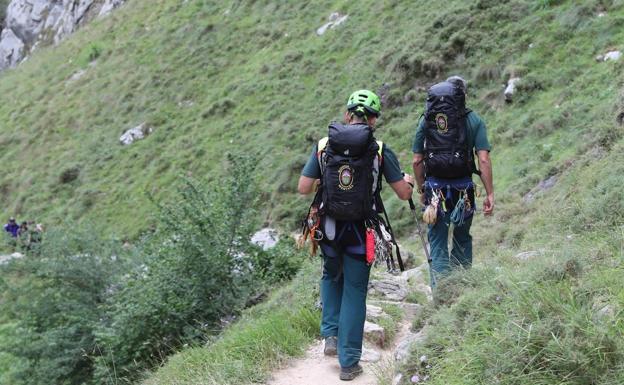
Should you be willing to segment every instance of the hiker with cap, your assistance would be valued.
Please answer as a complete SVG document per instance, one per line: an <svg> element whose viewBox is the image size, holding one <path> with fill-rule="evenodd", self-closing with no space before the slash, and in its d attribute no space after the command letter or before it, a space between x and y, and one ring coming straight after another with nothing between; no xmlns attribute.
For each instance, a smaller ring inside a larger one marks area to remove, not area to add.
<svg viewBox="0 0 624 385"><path fill-rule="evenodd" d="M466 81L458 76L452 76L445 81L434 85L429 89L424 113L419 122L413 145L413 168L416 180L416 186L421 202L425 207L422 219L429 225L428 238L430 245L430 264L431 286L434 288L439 278L458 268L470 268L473 257L470 230L476 206L475 197L475 186L472 180L472 174L478 174L485 188L486 195L483 201L483 213L487 216L492 214L494 207L494 198L492 168L489 154L491 149L487 136L486 125L479 115L466 107L465 102L467 88ZM452 237L452 248L449 253L448 236ZM478 161L479 169L475 164L475 157Z"/></svg>
<svg viewBox="0 0 624 385"><path fill-rule="evenodd" d="M11 217L8 222L8 223L4 225L4 230L8 233L9 233L12 238L18 238L19 226L16 221L15 218Z"/></svg>
<svg viewBox="0 0 624 385"><path fill-rule="evenodd" d="M362 352L363 331L366 315L366 300L371 263L366 245L373 227L382 223L379 214L383 208L380 193L383 177L401 200L411 199L414 179L410 176L403 174L396 156L388 146L375 138L375 126L381 111L380 98L369 90L358 90L349 97L343 123L333 122L329 125L329 134L315 145L299 179L298 190L302 195L317 191L312 207L319 223L317 228L314 224L313 235L320 247L323 259L323 271L320 285L322 305L321 335L325 340L324 355L338 355L341 380L352 380L363 372L359 362ZM310 213L307 220L315 223Z"/></svg>

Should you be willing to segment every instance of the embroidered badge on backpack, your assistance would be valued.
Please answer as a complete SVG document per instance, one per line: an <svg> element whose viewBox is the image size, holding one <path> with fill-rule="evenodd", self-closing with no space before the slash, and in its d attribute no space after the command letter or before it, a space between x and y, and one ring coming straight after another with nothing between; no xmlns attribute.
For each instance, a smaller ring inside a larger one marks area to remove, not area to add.
<svg viewBox="0 0 624 385"><path fill-rule="evenodd" d="M339 168L338 172L339 178L339 188L346 191L353 189L354 177L354 173L352 169L349 165L344 165Z"/></svg>
<svg viewBox="0 0 624 385"><path fill-rule="evenodd" d="M438 113L435 118L435 120L438 132L443 134L447 133L449 128L448 125L448 117L443 113Z"/></svg>

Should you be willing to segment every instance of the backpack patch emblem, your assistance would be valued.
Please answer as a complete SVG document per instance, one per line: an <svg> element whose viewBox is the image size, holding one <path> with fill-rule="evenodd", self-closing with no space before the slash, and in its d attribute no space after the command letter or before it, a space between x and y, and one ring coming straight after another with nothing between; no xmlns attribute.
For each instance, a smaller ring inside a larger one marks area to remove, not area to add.
<svg viewBox="0 0 624 385"><path fill-rule="evenodd" d="M435 120L438 132L444 134L448 132L448 118L445 114L441 113L438 113L435 118Z"/></svg>
<svg viewBox="0 0 624 385"><path fill-rule="evenodd" d="M344 165L339 168L338 173L339 184L339 188L343 190L349 190L353 188L353 184L354 180L352 168L348 165Z"/></svg>

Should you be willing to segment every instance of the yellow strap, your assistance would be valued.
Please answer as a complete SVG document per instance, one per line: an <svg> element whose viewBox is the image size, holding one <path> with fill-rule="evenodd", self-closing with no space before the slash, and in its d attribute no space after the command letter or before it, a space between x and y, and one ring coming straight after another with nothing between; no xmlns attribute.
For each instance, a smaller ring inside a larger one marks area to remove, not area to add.
<svg viewBox="0 0 624 385"><path fill-rule="evenodd" d="M328 143L328 137L325 137L318 141L317 153L321 152L321 151L325 150L326 147Z"/></svg>

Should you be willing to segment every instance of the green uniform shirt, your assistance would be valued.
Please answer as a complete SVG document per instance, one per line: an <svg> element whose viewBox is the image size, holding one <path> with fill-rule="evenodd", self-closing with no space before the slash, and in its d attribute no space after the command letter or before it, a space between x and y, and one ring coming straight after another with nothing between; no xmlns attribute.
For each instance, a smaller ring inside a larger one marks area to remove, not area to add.
<svg viewBox="0 0 624 385"><path fill-rule="evenodd" d="M476 112L472 112L467 115L468 143L468 148L471 150L480 151L482 150L491 151L491 146L488 140L486 127L485 123ZM425 139L424 130L424 117L420 119L413 144L412 151L414 153L424 153L424 143Z"/></svg>
<svg viewBox="0 0 624 385"><path fill-rule="evenodd" d="M403 175L397 158L394 152L384 143L383 146L383 157L382 170L385 178L388 183L393 183L403 179ZM312 153L309 158L302 171L301 175L315 179L321 179L321 171L317 156L318 144L315 144Z"/></svg>

